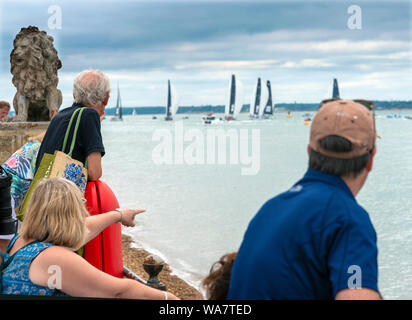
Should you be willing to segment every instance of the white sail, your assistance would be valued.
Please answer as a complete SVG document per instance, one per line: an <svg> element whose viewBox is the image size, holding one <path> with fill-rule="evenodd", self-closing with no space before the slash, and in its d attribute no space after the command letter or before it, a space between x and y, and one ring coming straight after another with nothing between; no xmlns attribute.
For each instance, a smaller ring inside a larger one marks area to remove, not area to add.
<svg viewBox="0 0 412 320"><path fill-rule="evenodd" d="M114 117L111 118L112 121L122 120L122 105L119 86L118 84L117 93L117 97L115 113Z"/></svg>
<svg viewBox="0 0 412 320"><path fill-rule="evenodd" d="M254 115L255 96L257 88L257 84L256 84L253 89L251 97L249 112L251 117L255 116Z"/></svg>
<svg viewBox="0 0 412 320"><path fill-rule="evenodd" d="M251 98L250 109L250 115L251 117L255 117L255 103L257 102L259 105L260 107L261 103L261 98L260 93L257 92L258 88L259 81L260 77L257 82L254 86L254 88L252 92ZM258 101L256 101L257 97L259 94ZM260 89L261 91L261 87L260 85Z"/></svg>
<svg viewBox="0 0 412 320"><path fill-rule="evenodd" d="M171 84L170 86L171 90L171 99L172 101L171 106L171 111L173 117L177 112L179 107L179 98L175 87Z"/></svg>
<svg viewBox="0 0 412 320"><path fill-rule="evenodd" d="M173 118L176 113L177 113L178 109L178 97L177 93L176 88L172 85L170 80L168 80L167 95L166 111L165 120L169 121L174 119Z"/></svg>
<svg viewBox="0 0 412 320"><path fill-rule="evenodd" d="M327 90L323 95L323 100L330 99L333 97L333 92L334 84L332 79L332 82L329 83Z"/></svg>
<svg viewBox="0 0 412 320"><path fill-rule="evenodd" d="M268 89L265 82L264 84L262 81L261 99L261 102L259 110L259 118L262 118L262 116L264 112L265 107L269 97Z"/></svg>
<svg viewBox="0 0 412 320"><path fill-rule="evenodd" d="M244 94L243 85L239 79L237 79L236 84L236 94L235 105L235 109L233 113L233 118L236 119L242 109L244 100Z"/></svg>
<svg viewBox="0 0 412 320"><path fill-rule="evenodd" d="M232 83L234 78L234 75L232 75L230 80L229 81L228 90L226 92L226 99L225 110L225 116L226 118L229 117L230 113L231 99Z"/></svg>

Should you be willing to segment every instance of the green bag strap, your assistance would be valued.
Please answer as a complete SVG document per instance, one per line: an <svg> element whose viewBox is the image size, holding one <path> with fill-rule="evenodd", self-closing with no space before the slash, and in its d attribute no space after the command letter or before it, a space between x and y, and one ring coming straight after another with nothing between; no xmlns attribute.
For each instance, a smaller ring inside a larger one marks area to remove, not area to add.
<svg viewBox="0 0 412 320"><path fill-rule="evenodd" d="M77 136L78 129L80 122L82 114L85 108L81 108L78 115L74 131L72 141L70 148L70 150L68 154L71 158L72 154Z"/></svg>
<svg viewBox="0 0 412 320"><path fill-rule="evenodd" d="M75 117L80 110L81 109L76 109L73 113L70 120L69 124L66 130L64 141L63 140L63 145L61 151L64 152L66 148L67 142L71 127L73 121Z"/></svg>
<svg viewBox="0 0 412 320"><path fill-rule="evenodd" d="M75 142L77 137L77 133L81 118L82 112L84 111L85 107L77 109L76 109L71 117L65 136L62 149L61 151L64 152L66 148L68 138L72 125L74 119L77 114L79 113L79 114L76 121L75 127L71 144L68 154L71 158L74 147Z"/></svg>

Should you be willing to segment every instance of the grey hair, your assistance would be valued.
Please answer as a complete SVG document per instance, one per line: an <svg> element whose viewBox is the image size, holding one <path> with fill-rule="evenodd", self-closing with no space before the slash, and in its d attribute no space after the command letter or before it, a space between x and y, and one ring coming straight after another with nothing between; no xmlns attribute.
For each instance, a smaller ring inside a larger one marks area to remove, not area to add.
<svg viewBox="0 0 412 320"><path fill-rule="evenodd" d="M80 103L84 105L96 106L100 106L103 102L107 95L110 91L110 80L107 75L98 70L90 69L81 72L75 77L73 87L73 94L75 103Z"/></svg>

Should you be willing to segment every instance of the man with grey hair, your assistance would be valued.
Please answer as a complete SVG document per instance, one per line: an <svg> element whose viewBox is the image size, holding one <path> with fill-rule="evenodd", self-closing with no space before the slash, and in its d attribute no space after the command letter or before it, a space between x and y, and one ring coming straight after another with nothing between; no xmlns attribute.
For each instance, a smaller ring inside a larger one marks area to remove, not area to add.
<svg viewBox="0 0 412 320"><path fill-rule="evenodd" d="M53 154L57 149L67 153L69 150L62 150L63 142L66 131L71 118L76 109L86 107L82 114L78 130L77 136L73 137L74 128L71 130L70 137L75 138L75 142L72 157L73 158L85 164L87 159L88 167L88 181L97 181L102 175L101 159L105 152L101 134L101 122L105 114L105 108L108 102L110 95L110 81L107 75L98 70L90 69L79 73L74 80L73 91L74 102L72 106L64 109L52 119L50 123L38 153L36 164L36 171L39 166L44 153ZM67 145L71 145L71 138Z"/></svg>

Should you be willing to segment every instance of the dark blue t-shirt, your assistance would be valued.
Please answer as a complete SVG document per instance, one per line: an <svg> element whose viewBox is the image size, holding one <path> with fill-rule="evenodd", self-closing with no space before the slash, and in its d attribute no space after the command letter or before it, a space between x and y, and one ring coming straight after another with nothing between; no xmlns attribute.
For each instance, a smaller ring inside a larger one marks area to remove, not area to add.
<svg viewBox="0 0 412 320"><path fill-rule="evenodd" d="M100 152L103 156L105 152L101 134L101 124L99 115L96 110L89 108L85 108L82 114L78 130L77 136L72 155L72 158L78 160L84 164L88 156L94 152ZM39 166L44 153L53 154L57 149L68 154L73 135L76 117L73 122L71 131L67 143L66 150L62 150L65 134L72 115L75 110L84 106L75 103L70 107L63 110L56 115L51 121L40 147L36 162L36 171Z"/></svg>
<svg viewBox="0 0 412 320"><path fill-rule="evenodd" d="M378 282L376 233L367 212L358 204L345 182L337 176L322 173L318 171L308 170L304 177L289 190L266 202L249 224L233 267L228 298L241 300L246 299L299 299L333 299L340 290L355 287L369 288L378 292Z"/></svg>

